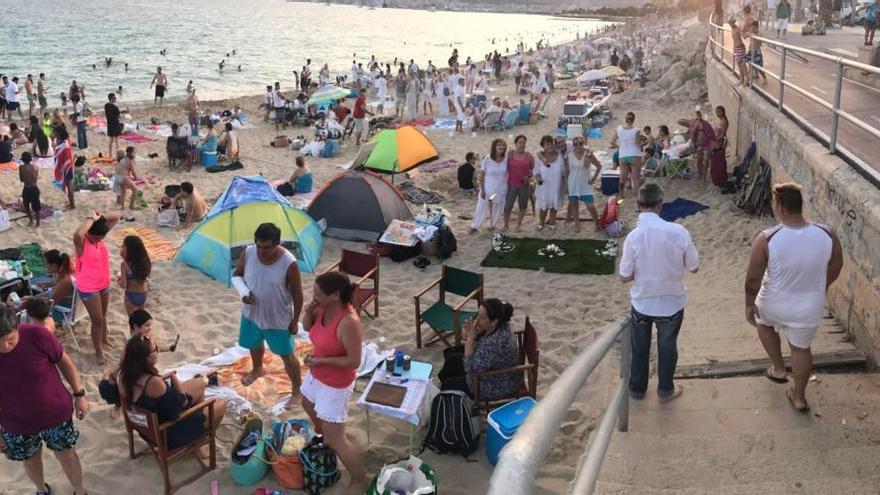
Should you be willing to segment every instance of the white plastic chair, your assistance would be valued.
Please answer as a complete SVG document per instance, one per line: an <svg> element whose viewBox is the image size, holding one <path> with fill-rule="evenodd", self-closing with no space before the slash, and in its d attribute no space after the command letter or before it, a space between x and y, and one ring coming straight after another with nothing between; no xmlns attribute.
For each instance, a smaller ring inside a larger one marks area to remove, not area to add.
<svg viewBox="0 0 880 495"><path fill-rule="evenodd" d="M88 314L79 297L75 282L70 308L57 304L54 305L54 309L63 316L62 325L69 333L78 351L82 350L81 349L76 337L74 329L77 322L85 318Z"/></svg>

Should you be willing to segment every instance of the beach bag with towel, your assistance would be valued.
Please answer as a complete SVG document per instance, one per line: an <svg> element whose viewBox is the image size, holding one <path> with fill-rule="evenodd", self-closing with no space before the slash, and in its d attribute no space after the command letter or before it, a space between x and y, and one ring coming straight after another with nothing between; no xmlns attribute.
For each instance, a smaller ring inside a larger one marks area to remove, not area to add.
<svg viewBox="0 0 880 495"><path fill-rule="evenodd" d="M321 436L315 436L310 444L299 453L304 473L304 491L309 495L317 495L334 484L341 478L338 471L336 453L329 447L324 444Z"/></svg>
<svg viewBox="0 0 880 495"><path fill-rule="evenodd" d="M366 491L366 495L431 495L437 493L437 478L434 470L420 459L411 455L408 459L404 459L394 463L386 464L374 478Z"/></svg>
<svg viewBox="0 0 880 495"><path fill-rule="evenodd" d="M265 477L268 471L269 465L266 459L266 441L263 435L263 419L253 417L246 422L241 434L233 444L230 457L230 469L233 480L239 485L250 486L255 484Z"/></svg>
<svg viewBox="0 0 880 495"><path fill-rule="evenodd" d="M274 422L272 429L272 436L269 445L269 461L278 484L283 488L299 490L304 489L304 470L300 455L312 439L313 435L310 425L307 420L292 419L282 422Z"/></svg>
<svg viewBox="0 0 880 495"><path fill-rule="evenodd" d="M611 237L615 237L620 234L621 226L619 219L619 208L617 200L617 195L613 195L606 200L606 204L598 223L601 230Z"/></svg>
<svg viewBox="0 0 880 495"><path fill-rule="evenodd" d="M474 409L473 401L463 392L455 390L447 390L439 393L432 401L430 420L422 451L427 448L438 454L445 454L449 453L460 454L466 457L478 448L481 431L481 416L478 410Z"/></svg>

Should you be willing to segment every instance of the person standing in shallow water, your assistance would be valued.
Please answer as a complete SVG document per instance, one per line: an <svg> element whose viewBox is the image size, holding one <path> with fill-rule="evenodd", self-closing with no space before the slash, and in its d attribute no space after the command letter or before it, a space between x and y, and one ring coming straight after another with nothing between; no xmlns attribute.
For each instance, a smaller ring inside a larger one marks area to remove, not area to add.
<svg viewBox="0 0 880 495"><path fill-rule="evenodd" d="M774 186L772 203L773 213L780 223L776 226L758 233L754 240L745 285L745 311L747 321L757 328L759 338L773 365L766 372L768 379L778 383L788 382L781 349L780 332L789 342L794 385L785 392L793 407L800 412L810 411L805 394L812 368L812 356L810 347L823 317L827 290L839 276L843 265L841 244L836 235L826 226L809 222L803 217L803 201L801 187L793 182Z"/></svg>
<svg viewBox="0 0 880 495"><path fill-rule="evenodd" d="M270 350L281 358L291 382L292 391L286 407L293 408L300 395L301 378L300 363L294 354L295 342L303 301L301 280L296 258L281 245L281 230L273 223L264 223L259 225L254 234L254 245L248 246L239 259L231 282L239 294L243 303L238 343L249 350L254 367L242 380L243 386L248 386L266 373L263 368L264 342L268 345Z"/></svg>
<svg viewBox="0 0 880 495"><path fill-rule="evenodd" d="M162 67L157 67L157 71L150 85L151 90L155 84L155 90L154 105L158 104L161 106L163 104L168 82L167 77L162 71Z"/></svg>

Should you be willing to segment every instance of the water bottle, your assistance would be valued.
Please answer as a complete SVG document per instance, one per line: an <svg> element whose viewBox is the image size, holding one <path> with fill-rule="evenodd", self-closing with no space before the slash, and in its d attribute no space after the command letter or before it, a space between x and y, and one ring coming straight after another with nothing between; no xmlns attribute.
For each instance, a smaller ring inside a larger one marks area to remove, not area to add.
<svg viewBox="0 0 880 495"><path fill-rule="evenodd" d="M60 209L54 209L53 214L53 221L56 226L60 226L63 223L64 219L64 214L62 210Z"/></svg>

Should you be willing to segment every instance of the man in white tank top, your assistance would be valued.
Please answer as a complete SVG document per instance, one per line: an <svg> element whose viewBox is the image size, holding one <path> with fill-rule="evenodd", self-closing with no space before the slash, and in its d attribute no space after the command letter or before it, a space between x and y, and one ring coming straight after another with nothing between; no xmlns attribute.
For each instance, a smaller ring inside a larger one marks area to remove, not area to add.
<svg viewBox="0 0 880 495"><path fill-rule="evenodd" d="M780 221L779 225L761 232L754 238L745 287L746 317L749 323L757 327L760 340L773 365L767 371L767 377L774 382L783 383L788 381L778 332L783 333L790 344L794 386L785 392L795 409L804 413L809 410L805 397L805 391L812 369L812 358L810 346L823 317L826 291L839 276L842 266L842 252L839 240L828 227L808 222L803 217L801 187L793 182L774 185L772 205L775 217Z"/></svg>
<svg viewBox="0 0 880 495"><path fill-rule="evenodd" d="M281 245L281 230L273 223L263 223L255 230L255 244L247 247L238 260L232 281L243 303L238 344L250 350L253 368L242 380L243 385L248 386L265 374L262 366L266 343L271 351L281 357L292 386L292 393L286 407L290 408L299 401L301 379L300 364L294 353L296 335L303 302L302 284L296 258Z"/></svg>

